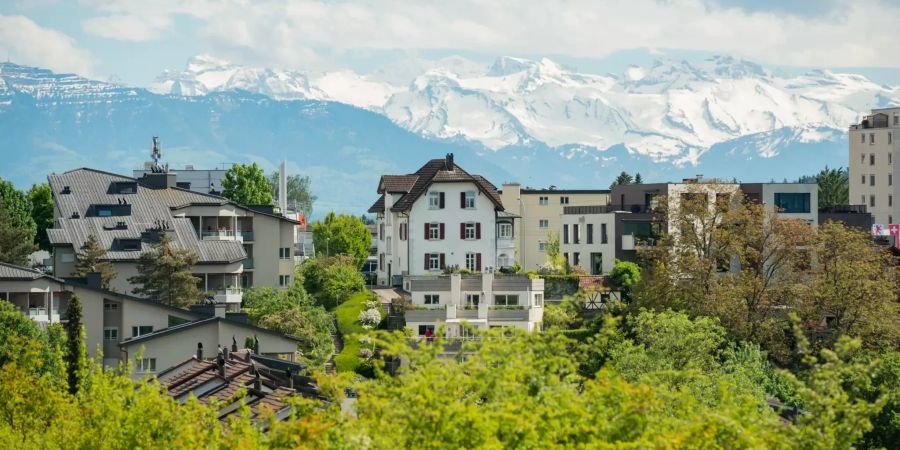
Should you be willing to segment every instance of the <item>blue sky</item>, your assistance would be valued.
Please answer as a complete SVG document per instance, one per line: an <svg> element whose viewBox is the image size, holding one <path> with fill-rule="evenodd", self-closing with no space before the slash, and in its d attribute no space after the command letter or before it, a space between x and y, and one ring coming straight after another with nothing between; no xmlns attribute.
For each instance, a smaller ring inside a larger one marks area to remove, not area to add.
<svg viewBox="0 0 900 450"><path fill-rule="evenodd" d="M181 69L189 57L204 52L242 64L310 70L354 69L361 72L413 58L435 58L456 53L480 61L503 55L530 57L547 56L591 72L615 71L630 63L646 64L658 56L678 57L724 53L781 68L851 68L884 82L900 84L900 46L897 41L896 24L900 22L900 0L847 1L843 0L569 0L560 2L488 0L422 1L204 0L185 1L171 0L0 0L0 56L20 63L79 73L100 79L117 78L128 84L147 85L164 69Z"/></svg>

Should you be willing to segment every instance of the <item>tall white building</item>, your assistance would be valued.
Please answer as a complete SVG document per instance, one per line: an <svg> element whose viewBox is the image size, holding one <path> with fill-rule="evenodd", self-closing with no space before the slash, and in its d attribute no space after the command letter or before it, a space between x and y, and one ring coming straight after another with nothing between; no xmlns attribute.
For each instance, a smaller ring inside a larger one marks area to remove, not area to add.
<svg viewBox="0 0 900 450"><path fill-rule="evenodd" d="M849 183L850 203L856 205L865 205L874 218L876 224L900 223L900 208L895 202L900 194L900 189L894 182L900 172L895 162L900 154L900 145L897 141L900 136L900 107L875 109L858 124L851 125L848 133L849 147Z"/></svg>
<svg viewBox="0 0 900 450"><path fill-rule="evenodd" d="M496 187L481 176L470 174L454 163L452 153L445 158L430 160L415 173L404 175L383 175L379 183L378 192L381 196L368 211L377 215L376 222L378 233L377 247L379 284L401 285L403 277L441 274L445 269L455 267L473 272L482 272L489 268L505 267L515 263L510 257L498 258L498 248L513 247L513 224L515 216L505 213Z"/></svg>

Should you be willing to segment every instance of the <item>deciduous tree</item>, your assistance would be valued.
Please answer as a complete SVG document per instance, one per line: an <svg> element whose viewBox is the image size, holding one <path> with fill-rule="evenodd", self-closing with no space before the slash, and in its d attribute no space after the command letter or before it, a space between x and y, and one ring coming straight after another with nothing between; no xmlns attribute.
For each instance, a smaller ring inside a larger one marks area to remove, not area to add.
<svg viewBox="0 0 900 450"><path fill-rule="evenodd" d="M287 192L287 205L297 211L303 212L307 217L311 216L313 211L313 204L317 198L312 192L310 187L311 183L309 176L295 174L286 176ZM278 188L279 172L274 172L269 176L269 181L273 198L278 198Z"/></svg>
<svg viewBox="0 0 900 450"><path fill-rule="evenodd" d="M343 254L349 255L358 269L368 256L371 242L371 233L359 217L350 215L337 215L333 212L329 212L326 216L324 221L319 221L312 224L313 238L317 254L328 256Z"/></svg>
<svg viewBox="0 0 900 450"><path fill-rule="evenodd" d="M236 203L244 205L273 205L273 200L271 187L264 171L255 163L250 164L234 164L231 168L227 170L224 177L221 182L223 188L222 195Z"/></svg>
<svg viewBox="0 0 900 450"><path fill-rule="evenodd" d="M34 184L28 192L27 197L31 205L31 216L36 226L35 244L39 246L40 249L50 251L50 245L46 230L52 227L54 218L54 206L51 187L46 183L39 184Z"/></svg>

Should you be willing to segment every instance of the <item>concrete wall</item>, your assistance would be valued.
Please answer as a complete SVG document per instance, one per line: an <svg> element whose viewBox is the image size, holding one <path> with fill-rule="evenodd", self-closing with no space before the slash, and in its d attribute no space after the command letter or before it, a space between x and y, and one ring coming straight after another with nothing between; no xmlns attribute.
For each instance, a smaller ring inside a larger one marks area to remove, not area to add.
<svg viewBox="0 0 900 450"><path fill-rule="evenodd" d="M585 270L589 274L603 274L608 273L615 263L615 247L616 233L615 226L616 222L614 213L606 213L602 214L562 214L561 221L563 226L568 225L569 233L569 244L563 243L562 236L560 242L561 252L568 255L569 264L574 266L574 253L579 252L580 258L578 266ZM602 272L595 273L592 263L592 253L599 253L601 257ZM574 225L578 225L580 236L579 244L574 243ZM593 225L593 243L588 243L588 224ZM602 239L602 231L604 224L606 228L606 243ZM562 226L559 232L563 236Z"/></svg>
<svg viewBox="0 0 900 450"><path fill-rule="evenodd" d="M809 194L810 198L810 210L806 213L793 213L779 212L777 216L787 219L798 219L806 221L814 226L818 226L818 184L784 183L766 183L762 185L762 200L766 210L771 212L775 212L775 193L802 193Z"/></svg>
<svg viewBox="0 0 900 450"><path fill-rule="evenodd" d="M546 240L548 232L561 230L561 223L560 218L565 206L609 205L610 199L610 193L600 190L543 190L523 189L517 183L503 184L501 195L502 202L506 211L522 217L515 221L514 230L516 253L516 260L524 269L535 269L545 263L545 254L540 249L539 243ZM547 197L547 205L540 205L540 197ZM560 197L568 197L568 204L560 204ZM546 220L549 226L542 228L540 225L541 220Z"/></svg>
<svg viewBox="0 0 900 450"><path fill-rule="evenodd" d="M900 206L897 202L900 198L900 164L897 160L900 155L900 125L894 125L895 115L900 122L900 107L872 111L888 114L888 128L851 128L848 133L849 153L849 199L851 204L865 204L874 218L875 223L884 224L900 222ZM893 206L888 206L888 196L892 196ZM871 186L871 175L875 176L875 186ZM871 196L875 196L875 205L871 205ZM874 154L874 165L870 162ZM888 174L892 178L889 186Z"/></svg>

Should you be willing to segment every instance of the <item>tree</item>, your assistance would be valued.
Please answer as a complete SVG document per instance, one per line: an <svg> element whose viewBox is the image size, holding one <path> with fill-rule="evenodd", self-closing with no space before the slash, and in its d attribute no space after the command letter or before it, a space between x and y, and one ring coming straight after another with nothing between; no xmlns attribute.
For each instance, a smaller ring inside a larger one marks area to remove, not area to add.
<svg viewBox="0 0 900 450"><path fill-rule="evenodd" d="M559 234L554 231L549 231L546 238L545 247L545 264L552 270L561 273L565 273L568 263L561 251Z"/></svg>
<svg viewBox="0 0 900 450"><path fill-rule="evenodd" d="M87 356L83 324L82 321L82 309L78 295L73 295L70 299L68 307L65 314L66 322L64 326L66 334L66 369L69 393L74 395L81 391L83 387L86 375L87 365Z"/></svg>
<svg viewBox="0 0 900 450"><path fill-rule="evenodd" d="M32 211L31 204L23 193L15 189L11 182L4 180L0 177L0 216L4 216L0 220L0 261L20 265L25 265L28 255L35 250L34 242L36 233L36 225L31 215Z"/></svg>
<svg viewBox="0 0 900 450"><path fill-rule="evenodd" d="M623 296L623 300L630 300L630 294L632 287L640 283L641 279L640 267L636 263L626 261L616 260L614 265L609 274L610 278L615 284L621 288Z"/></svg>
<svg viewBox="0 0 900 450"><path fill-rule="evenodd" d="M356 267L360 267L368 256L371 242L371 233L359 217L341 214L337 215L333 212L329 212L323 221L313 222L312 227L314 245L318 254L328 256L342 254L347 254L352 258Z"/></svg>
<svg viewBox="0 0 900 450"><path fill-rule="evenodd" d="M26 316L19 308L7 301L0 301L0 368L18 359L16 340L30 340L40 345L31 367L35 376L50 378L52 382L61 386L66 383L66 373L64 359L64 339L60 339L57 335L59 324L53 324L45 331L40 329L35 321Z"/></svg>
<svg viewBox="0 0 900 450"><path fill-rule="evenodd" d="M610 185L610 189L616 186L621 185L629 185L633 183L634 179L631 175L624 171L622 171L615 179Z"/></svg>
<svg viewBox="0 0 900 450"><path fill-rule="evenodd" d="M15 220L8 207L0 200L0 262L23 266L27 263L28 257L35 249L33 242L34 236L34 232L28 228L24 228L19 224L15 223Z"/></svg>
<svg viewBox="0 0 900 450"><path fill-rule="evenodd" d="M633 184L640 185L638 184L643 184L643 181L640 173L636 173L633 182Z"/></svg>
<svg viewBox="0 0 900 450"><path fill-rule="evenodd" d="M844 205L849 204L849 174L846 168L829 169L827 166L817 174L813 176L809 176L801 177L800 182L804 182L817 183L819 188L818 199L818 207L823 208L836 205Z"/></svg>
<svg viewBox="0 0 900 450"><path fill-rule="evenodd" d="M298 269L298 278L303 284L306 291L314 298L316 303L330 310L344 302L352 295L365 289L365 281L354 260L347 255L330 256L321 256L305 261Z"/></svg>
<svg viewBox="0 0 900 450"><path fill-rule="evenodd" d="M40 184L34 184L28 192L27 197L31 205L31 216L36 226L35 244L39 246L40 249L50 251L50 244L46 230L53 226L54 218L54 206L51 187L46 183Z"/></svg>
<svg viewBox="0 0 900 450"><path fill-rule="evenodd" d="M317 197L311 193L310 185L311 183L309 176L304 176L297 174L286 176L287 192L287 205L297 211L303 212L308 217L312 215L313 208L313 204ZM273 198L278 198L279 173L277 171L270 174L269 181Z"/></svg>
<svg viewBox="0 0 900 450"><path fill-rule="evenodd" d="M167 305L178 307L186 307L196 302L203 295L198 288L198 281L191 271L192 267L198 262L198 256L190 250L176 248L173 244L171 237L164 233L160 237L160 241L149 251L141 254L138 263L138 275L129 278L128 282L136 286L134 293L158 300Z"/></svg>
<svg viewBox="0 0 900 450"><path fill-rule="evenodd" d="M234 164L231 168L227 170L224 177L221 182L222 188L222 195L234 202L243 205L273 205L273 200L271 187L263 171L255 162L249 165L245 164Z"/></svg>
<svg viewBox="0 0 900 450"><path fill-rule="evenodd" d="M821 322L827 318L827 328L830 333L829 342L833 342L843 335L860 338L867 347L900 349L900 306L897 294L900 290L896 261L887 251L873 244L868 233L847 227L840 223L829 222L820 225L815 250L817 261L810 281L811 291L806 307L808 319L813 322Z"/></svg>
<svg viewBox="0 0 900 450"><path fill-rule="evenodd" d="M72 276L79 277L85 277L90 273L100 273L102 285L103 289L108 289L111 281L116 275L111 263L102 260L107 252L100 244L95 235L91 234L82 246L76 256L75 269Z"/></svg>

